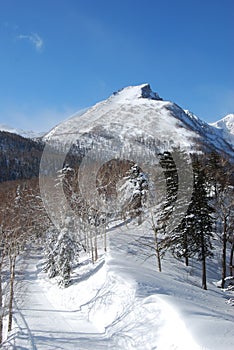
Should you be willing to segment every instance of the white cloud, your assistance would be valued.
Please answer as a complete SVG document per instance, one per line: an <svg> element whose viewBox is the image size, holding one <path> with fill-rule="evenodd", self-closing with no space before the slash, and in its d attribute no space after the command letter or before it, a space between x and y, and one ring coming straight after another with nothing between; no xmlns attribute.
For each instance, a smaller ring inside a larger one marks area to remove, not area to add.
<svg viewBox="0 0 234 350"><path fill-rule="evenodd" d="M32 33L29 35L22 35L24 34L18 35L18 39L23 40L28 40L33 44L35 48L38 52L42 51L43 45L44 47L44 42L42 38L36 33Z"/></svg>

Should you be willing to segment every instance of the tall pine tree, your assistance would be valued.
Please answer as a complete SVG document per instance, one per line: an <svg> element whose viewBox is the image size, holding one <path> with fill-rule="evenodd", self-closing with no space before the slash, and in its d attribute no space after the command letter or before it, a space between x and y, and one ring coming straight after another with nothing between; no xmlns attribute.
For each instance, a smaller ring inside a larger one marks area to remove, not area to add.
<svg viewBox="0 0 234 350"><path fill-rule="evenodd" d="M206 290L207 289L206 266L206 259L213 256L212 250L213 248L212 244L213 232L213 222L214 220L212 215L214 211L210 204L210 199L208 195L208 191L206 185L205 169L202 166L197 157L193 164L194 174L194 190L192 198L191 216L192 220L190 229L193 239L193 251L197 253L198 260L202 262L202 288Z"/></svg>

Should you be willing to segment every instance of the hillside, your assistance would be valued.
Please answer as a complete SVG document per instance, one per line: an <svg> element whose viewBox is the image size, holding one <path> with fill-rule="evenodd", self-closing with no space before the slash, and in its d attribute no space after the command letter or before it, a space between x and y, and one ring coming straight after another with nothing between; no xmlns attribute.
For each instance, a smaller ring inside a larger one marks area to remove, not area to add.
<svg viewBox="0 0 234 350"><path fill-rule="evenodd" d="M43 143L39 141L32 140L28 138L25 138L17 134L5 131L0 131L0 182L8 181L13 180L28 179L34 177L38 177L39 171L39 166L42 153L43 149Z"/></svg>

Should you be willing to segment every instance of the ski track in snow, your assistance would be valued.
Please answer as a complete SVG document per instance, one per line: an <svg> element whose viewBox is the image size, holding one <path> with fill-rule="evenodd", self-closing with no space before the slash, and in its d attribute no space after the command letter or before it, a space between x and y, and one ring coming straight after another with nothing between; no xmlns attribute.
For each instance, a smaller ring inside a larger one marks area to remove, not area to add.
<svg viewBox="0 0 234 350"><path fill-rule="evenodd" d="M129 248L134 240L134 234L137 228L127 229L121 227L109 233L109 243L110 249L105 262L101 261L94 269L92 274L67 288L58 292L56 286L51 286L51 282L45 281L39 262L40 256L32 253L27 260L24 283L26 287L22 289L22 293L15 304L15 327L3 349L46 349L80 349L153 350L197 350L201 349L214 350L232 350L232 344L230 339L234 338L234 331L231 335L231 319L229 314L226 315L227 323L223 326L223 319L218 318L219 313L214 308L214 315L204 307L209 301L209 295L196 287L192 288L178 280L172 281L171 286L169 277L156 272L135 255L133 250ZM224 337L219 341L220 330L215 335L214 330L223 327ZM201 323L201 317L205 318L206 322ZM198 305L202 300L205 305ZM196 302L196 292L199 301ZM193 336L189 333L192 328ZM182 295L180 300L179 291ZM213 336L213 341L209 340Z"/></svg>

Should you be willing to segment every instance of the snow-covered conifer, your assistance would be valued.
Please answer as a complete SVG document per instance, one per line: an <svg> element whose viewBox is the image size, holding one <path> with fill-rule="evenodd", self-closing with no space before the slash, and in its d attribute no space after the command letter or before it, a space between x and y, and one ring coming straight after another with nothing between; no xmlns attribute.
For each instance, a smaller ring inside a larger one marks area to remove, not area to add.
<svg viewBox="0 0 234 350"><path fill-rule="evenodd" d="M130 169L127 175L123 180L123 184L118 190L119 194L122 198L123 209L129 216L134 217L138 216L139 218L143 214L145 203L146 205L147 200L148 184L148 180L146 175L140 168L136 163Z"/></svg>
<svg viewBox="0 0 234 350"><path fill-rule="evenodd" d="M79 247L74 230L73 220L69 217L67 217L63 227L60 232L58 236L57 242L55 248L56 253L55 260L55 265L58 272L59 278L59 286L65 287L70 284L72 267L75 258L78 255Z"/></svg>
<svg viewBox="0 0 234 350"><path fill-rule="evenodd" d="M210 204L210 200L207 192L206 183L205 172L200 163L198 159L195 159L194 166L194 190L192 198L191 214L192 214L191 230L191 234L193 238L193 251L197 253L198 258L202 263L202 288L207 290L206 275L206 258L214 256L212 252L213 247L212 243L213 233L213 217L212 215L214 211Z"/></svg>
<svg viewBox="0 0 234 350"><path fill-rule="evenodd" d="M47 231L46 236L45 256L46 263L44 269L45 272L47 272L49 278L52 278L58 275L58 271L56 267L56 257L58 253L57 248L57 243L58 233L56 229L55 228L51 228Z"/></svg>

